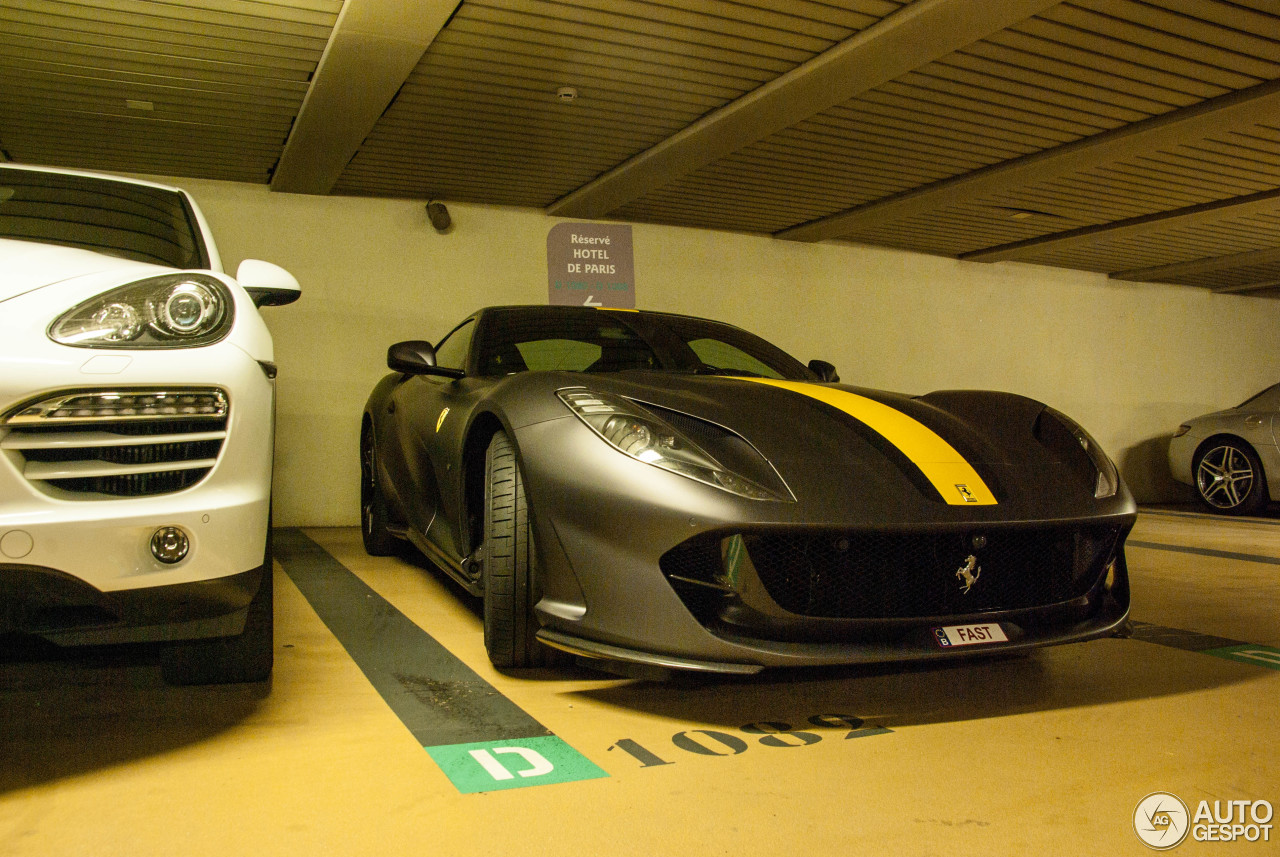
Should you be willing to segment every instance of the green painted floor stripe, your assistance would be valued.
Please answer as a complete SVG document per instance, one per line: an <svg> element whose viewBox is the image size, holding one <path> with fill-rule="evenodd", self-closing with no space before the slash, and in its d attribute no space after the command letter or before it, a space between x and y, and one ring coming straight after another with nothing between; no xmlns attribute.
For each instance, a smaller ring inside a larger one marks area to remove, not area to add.
<svg viewBox="0 0 1280 857"><path fill-rule="evenodd" d="M1251 644L1227 638L1140 622L1132 622L1132 638L1150 643L1276 670L1280 670L1280 649L1263 645Z"/></svg>
<svg viewBox="0 0 1280 857"><path fill-rule="evenodd" d="M1231 639L1134 621L1132 638L1148 642L1280 671L1280 649ZM1192 554L1239 561L1275 565L1280 565L1280 558L1270 556L1140 541L1129 539L1125 545L1142 548Z"/></svg>
<svg viewBox="0 0 1280 857"><path fill-rule="evenodd" d="M507 698L297 528L273 530L273 551L284 570L389 706L463 793L554 783L608 776Z"/></svg>
<svg viewBox="0 0 1280 857"><path fill-rule="evenodd" d="M1244 644L1233 646L1206 650L1201 653L1225 659L1267 668L1276 671L1280 671L1280 648L1257 645Z"/></svg>
<svg viewBox="0 0 1280 857"><path fill-rule="evenodd" d="M550 731L504 696L298 529L277 530L274 534L273 548L285 571L381 695L423 746L430 746L551 735Z"/></svg>
<svg viewBox="0 0 1280 857"><path fill-rule="evenodd" d="M1146 623L1133 621L1131 638L1155 644L1186 651L1201 652L1246 644L1237 640Z"/></svg>

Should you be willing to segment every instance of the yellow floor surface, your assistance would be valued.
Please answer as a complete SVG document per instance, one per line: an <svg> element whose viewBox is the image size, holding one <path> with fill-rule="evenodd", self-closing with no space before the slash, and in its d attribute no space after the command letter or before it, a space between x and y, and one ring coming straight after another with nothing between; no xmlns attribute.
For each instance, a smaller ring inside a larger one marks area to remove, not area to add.
<svg viewBox="0 0 1280 857"><path fill-rule="evenodd" d="M1261 663L1238 662L1140 639L1109 639L1041 650L1029 656L935 666L768 672L752 678L686 677L667 683L622 679L579 668L503 675L486 662L476 604L426 566L365 555L355 529L314 529L305 533L498 690L605 772L605 778L462 794L388 706L279 565L276 570L276 666L271 686L172 688L162 684L153 652L140 648L64 653L38 646L0 652L0 855L22 857L257 855L575 855L894 855L1118 855L1151 853L1134 832L1134 807L1151 792L1170 792L1194 811L1200 801L1280 800L1279 671ZM1170 511L1143 511L1129 548L1136 621L1280 649L1280 517L1240 521ZM1174 854L1280 855L1275 829L1269 843L1185 841ZM782 724L804 734L771 736Z"/></svg>

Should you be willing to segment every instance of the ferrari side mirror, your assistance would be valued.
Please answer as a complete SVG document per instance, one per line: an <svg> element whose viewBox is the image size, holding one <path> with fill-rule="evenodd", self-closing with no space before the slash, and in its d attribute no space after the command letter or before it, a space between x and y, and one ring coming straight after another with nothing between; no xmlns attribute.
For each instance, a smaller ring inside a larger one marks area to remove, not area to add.
<svg viewBox="0 0 1280 857"><path fill-rule="evenodd" d="M434 347L428 342L413 340L393 344L387 351L387 366L394 371L415 375L435 375L455 378L462 377L463 371L437 366Z"/></svg>
<svg viewBox="0 0 1280 857"><path fill-rule="evenodd" d="M826 361L814 359L808 363L808 368L818 376L821 381L826 382L837 382L840 380L834 365Z"/></svg>

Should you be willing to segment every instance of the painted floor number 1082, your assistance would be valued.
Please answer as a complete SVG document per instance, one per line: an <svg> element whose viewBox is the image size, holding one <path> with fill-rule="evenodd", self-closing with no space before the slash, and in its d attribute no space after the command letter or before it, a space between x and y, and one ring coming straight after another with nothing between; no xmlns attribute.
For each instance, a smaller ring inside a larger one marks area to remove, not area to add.
<svg viewBox="0 0 1280 857"><path fill-rule="evenodd" d="M675 733L671 739L673 745L680 750L703 756L729 756L742 754L750 747L749 742L736 735L714 730L696 729ZM778 721L760 721L739 727L741 732L753 737L761 745L775 748L807 746L820 742L823 737L815 732L795 730L790 724ZM844 740L889 733L889 729L878 726L865 726L862 719L847 714L818 714L808 718L809 725L821 729L839 729L845 731ZM631 739L622 739L607 749L622 751L637 760L642 768L674 764Z"/></svg>

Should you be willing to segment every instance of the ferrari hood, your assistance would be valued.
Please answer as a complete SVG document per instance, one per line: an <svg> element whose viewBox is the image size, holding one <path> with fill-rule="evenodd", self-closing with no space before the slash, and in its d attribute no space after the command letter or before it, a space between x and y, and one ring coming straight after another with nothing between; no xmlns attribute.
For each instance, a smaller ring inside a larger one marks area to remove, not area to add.
<svg viewBox="0 0 1280 857"><path fill-rule="evenodd" d="M892 446L916 468L946 502L955 505L996 505L996 497L971 462L936 430L909 412L902 402L890 404L857 391L836 386L748 377L742 380L767 385L821 403L854 419Z"/></svg>
<svg viewBox="0 0 1280 857"><path fill-rule="evenodd" d="M1079 443L1042 403L1018 395L985 391L946 391L915 397L842 385L717 376L630 373L626 376L578 376L584 387L620 395L641 404L698 442L709 442L708 452L723 459L740 442L706 427L727 431L750 444L777 473L801 503L844 505L852 495L860 505L903 514L903 520L921 520L927 507L979 515L1062 514L1097 514L1093 483L1097 477Z"/></svg>
<svg viewBox="0 0 1280 857"><path fill-rule="evenodd" d="M91 275L99 274L124 282L136 275L140 277L157 270L155 266L85 250L41 243L0 238L0 269L5 272L0 281L0 302L53 284Z"/></svg>

